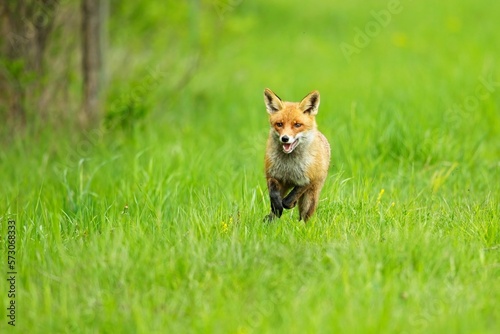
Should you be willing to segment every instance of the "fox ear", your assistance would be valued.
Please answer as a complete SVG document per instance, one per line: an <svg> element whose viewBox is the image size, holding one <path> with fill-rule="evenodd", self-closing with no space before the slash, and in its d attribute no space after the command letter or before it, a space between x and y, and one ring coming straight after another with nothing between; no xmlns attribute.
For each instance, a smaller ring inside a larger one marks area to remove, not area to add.
<svg viewBox="0 0 500 334"><path fill-rule="evenodd" d="M283 108L283 104L281 99L273 92L268 88L266 88L264 92L264 100L268 114L272 114L282 109Z"/></svg>
<svg viewBox="0 0 500 334"><path fill-rule="evenodd" d="M318 113L318 109L320 104L320 96L319 92L316 90L310 93L305 97L301 101L299 106L301 110L305 113L309 113L311 115L315 115Z"/></svg>

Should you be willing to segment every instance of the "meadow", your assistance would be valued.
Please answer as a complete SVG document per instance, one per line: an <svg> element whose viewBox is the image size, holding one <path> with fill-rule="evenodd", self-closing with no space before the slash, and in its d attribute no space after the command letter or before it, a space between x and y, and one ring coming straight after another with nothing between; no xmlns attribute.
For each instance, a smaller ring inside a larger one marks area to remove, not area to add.
<svg viewBox="0 0 500 334"><path fill-rule="evenodd" d="M497 333L500 329L500 88L498 15L500 3L489 1L309 1L234 1L179 1L175 4L110 1L108 67L109 77L105 123L85 134L64 126L48 127L36 124L1 139L0 164L1 195L0 208L1 262L0 299L0 333ZM298 221L297 209L287 211L281 219L268 224L262 220L270 210L263 168L265 144L269 127L262 94L267 86L285 100L297 101L316 88L322 94L317 123L332 145L332 163L318 210L308 223ZM16 221L16 327L8 325L8 220Z"/></svg>

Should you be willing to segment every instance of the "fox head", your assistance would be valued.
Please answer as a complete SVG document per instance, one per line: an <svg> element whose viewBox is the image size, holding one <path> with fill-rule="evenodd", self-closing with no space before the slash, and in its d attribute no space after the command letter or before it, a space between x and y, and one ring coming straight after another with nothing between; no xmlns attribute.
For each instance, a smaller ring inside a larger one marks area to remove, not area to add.
<svg viewBox="0 0 500 334"><path fill-rule="evenodd" d="M269 117L271 128L271 136L282 145L283 152L289 154L293 152L299 145L303 145L310 142L317 127L315 117L317 115L320 102L320 96L319 92L315 90L310 93L299 102L289 102L283 101L273 92L267 87L264 92L264 100Z"/></svg>

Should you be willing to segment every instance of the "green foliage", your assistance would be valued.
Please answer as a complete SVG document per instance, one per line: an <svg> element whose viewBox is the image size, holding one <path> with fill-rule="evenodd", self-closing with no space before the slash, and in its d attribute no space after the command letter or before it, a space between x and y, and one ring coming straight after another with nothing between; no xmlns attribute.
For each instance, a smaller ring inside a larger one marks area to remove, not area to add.
<svg viewBox="0 0 500 334"><path fill-rule="evenodd" d="M160 2L111 2L110 92L107 108L109 128L83 136L49 129L30 138L15 138L0 153L3 198L0 202L0 253L6 255L6 218L17 221L17 331L33 333L81 332L168 333L204 332L257 333L441 333L445 332L498 333L500 289L500 166L499 72L493 60L500 50L495 14L500 6L465 0L453 2L401 1L402 9L348 61L340 49L341 42L354 43L358 29L363 31L376 13L388 8L388 1L329 2L317 0L305 4L278 0L274 1ZM298 100L315 88L321 92L318 125L332 143L332 165L317 213L307 225L297 221L297 210L286 211L282 219L267 225L261 219L270 211L262 164L268 125L262 94L266 86L286 100ZM186 85L179 84L198 56L200 61ZM1 309L0 333L10 329L6 322L6 306ZM0 293L8 291L7 280L0 280ZM489 95L476 87L490 87Z"/></svg>
<svg viewBox="0 0 500 334"><path fill-rule="evenodd" d="M130 131L136 126L142 123L154 107L152 96L159 83L160 78L155 77L153 73L149 73L139 81L133 83L123 92L112 93L109 98L111 100L109 108L105 116L105 127L114 129L117 128ZM119 95L116 97L112 96L115 94Z"/></svg>
<svg viewBox="0 0 500 334"><path fill-rule="evenodd" d="M5 72L1 74L4 74L9 81L14 81L16 85L25 85L30 83L34 78L34 73L26 69L25 62L21 59L16 59L12 60L0 58L0 67Z"/></svg>

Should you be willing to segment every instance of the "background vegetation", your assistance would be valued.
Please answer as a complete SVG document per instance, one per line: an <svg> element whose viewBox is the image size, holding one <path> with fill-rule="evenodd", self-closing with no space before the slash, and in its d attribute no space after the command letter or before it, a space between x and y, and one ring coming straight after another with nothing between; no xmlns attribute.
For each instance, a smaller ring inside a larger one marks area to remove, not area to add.
<svg viewBox="0 0 500 334"><path fill-rule="evenodd" d="M64 77L66 82L45 107L57 117L38 117L40 110L33 108L25 128L3 125L0 156L1 199L0 208L2 267L6 274L7 219L17 222L17 331L21 333L94 332L150 333L211 332L263 333L346 332L444 332L495 333L499 331L500 269L500 73L496 64L500 51L498 24L499 3L488 1L318 1L185 1L169 2L109 1L106 65L107 89L101 124L86 132L76 131L72 121L78 112L81 86L73 37L67 35L79 27L72 18L79 5L64 1L58 9L61 30L55 30L45 80ZM293 209L272 225L261 222L269 207L263 169L263 156L268 127L262 94L266 86L286 100L298 100L316 88L322 97L318 123L332 145L332 165L318 211L306 226ZM7 280L0 279L0 331L13 330L7 323Z"/></svg>

